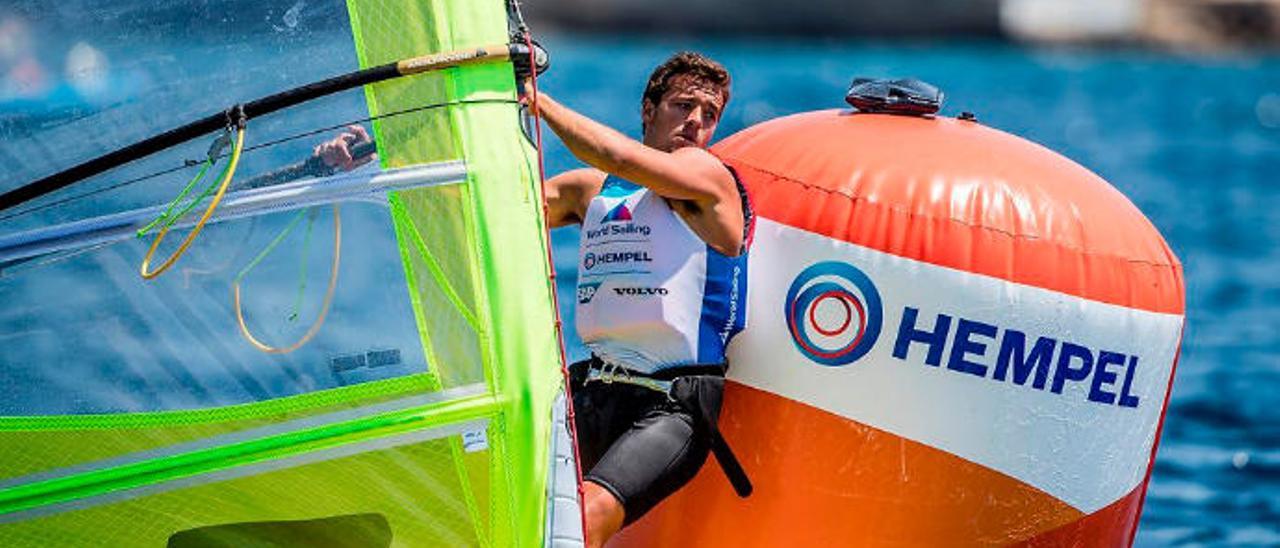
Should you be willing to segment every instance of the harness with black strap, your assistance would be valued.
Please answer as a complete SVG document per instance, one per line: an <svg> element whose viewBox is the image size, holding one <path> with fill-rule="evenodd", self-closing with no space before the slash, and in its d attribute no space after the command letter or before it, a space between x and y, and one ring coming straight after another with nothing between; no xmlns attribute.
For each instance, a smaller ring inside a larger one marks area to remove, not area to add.
<svg viewBox="0 0 1280 548"><path fill-rule="evenodd" d="M723 399L726 364L698 364L668 368L652 373L644 373L628 369L617 364L606 362L594 355L584 365L570 369L573 384L581 386L589 382L620 383L644 387L664 394L694 418L695 427L709 438L711 451L738 496L746 498L752 493L753 487L747 474L718 429L718 419Z"/></svg>

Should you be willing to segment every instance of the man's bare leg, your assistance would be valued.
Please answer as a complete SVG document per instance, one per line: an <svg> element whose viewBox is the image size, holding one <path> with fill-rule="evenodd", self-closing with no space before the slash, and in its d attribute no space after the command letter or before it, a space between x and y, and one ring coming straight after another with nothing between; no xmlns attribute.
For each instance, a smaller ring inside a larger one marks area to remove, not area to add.
<svg viewBox="0 0 1280 548"><path fill-rule="evenodd" d="M612 493L599 485L591 481L584 481L586 539L588 548L601 548L616 533L621 529L625 516L625 511L622 505Z"/></svg>

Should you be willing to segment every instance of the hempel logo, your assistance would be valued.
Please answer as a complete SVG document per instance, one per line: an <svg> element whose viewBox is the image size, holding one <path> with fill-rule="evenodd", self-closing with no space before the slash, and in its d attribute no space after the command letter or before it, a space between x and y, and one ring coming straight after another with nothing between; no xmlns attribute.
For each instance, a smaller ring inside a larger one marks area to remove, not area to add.
<svg viewBox="0 0 1280 548"><path fill-rule="evenodd" d="M591 270L601 264L643 262L654 262L647 251L627 251L625 252L609 252L599 253L589 252L584 255L583 260L583 267L587 270Z"/></svg>
<svg viewBox="0 0 1280 548"><path fill-rule="evenodd" d="M1141 399L1132 393L1132 384L1140 359L1136 356L1065 340L1052 333L1033 333L949 314L933 312L931 325L921 307L904 306L891 353L896 360L1002 382L1061 395L1070 382L1087 385L1087 402L1130 408L1138 407ZM786 295L785 314L794 346L810 360L826 366L845 366L864 356L876 343L883 319L881 298L874 284L860 269L842 262L830 261L809 266L796 277Z"/></svg>
<svg viewBox="0 0 1280 548"><path fill-rule="evenodd" d="M784 312L793 342L798 350L812 361L828 366L841 366L849 364L864 356L874 345L879 335L883 318L881 301L878 291L867 275L854 266L842 262L829 261L811 265L800 273L792 283L787 293Z"/></svg>

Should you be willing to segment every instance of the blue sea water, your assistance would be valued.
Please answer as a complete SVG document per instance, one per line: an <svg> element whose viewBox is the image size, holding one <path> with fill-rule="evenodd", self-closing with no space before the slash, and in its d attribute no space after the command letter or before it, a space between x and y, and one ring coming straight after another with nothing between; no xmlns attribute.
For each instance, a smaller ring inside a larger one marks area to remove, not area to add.
<svg viewBox="0 0 1280 548"><path fill-rule="evenodd" d="M1155 223L1184 265L1187 290L1187 324L1171 400L1136 542L1137 546L1280 545L1280 56L1246 53L1186 56L1136 50L1026 48L1004 43L964 42L849 42L760 38L673 38L564 36L546 40L556 55L556 69L542 81L549 93L596 119L633 134L638 132L638 102L648 71L674 50L691 47L721 60L734 75L734 95L718 131L723 136L772 117L809 110L843 107L842 96L852 76L918 77L941 87L948 94L944 113L974 112L984 124L1034 140L1097 172L1129 197ZM576 235L567 229L555 237L562 310L570 310ZM551 172L579 165L553 139L547 149ZM583 352L571 336L571 353Z"/></svg>
<svg viewBox="0 0 1280 548"><path fill-rule="evenodd" d="M915 76L940 86L949 96L943 113L974 112L983 123L1037 141L1096 171L1128 196L1160 229L1185 266L1188 319L1176 381L1137 540L1139 546L1280 545L1280 219L1280 55L1250 53L1184 56L1138 50L1029 48L998 42L871 42L734 37L679 37L552 35L543 39L554 55L555 69L540 82L545 90L585 114L633 135L639 133L638 100L649 70L676 49L697 49L720 59L735 75L734 96L718 132L721 137L772 117L809 110L842 107L843 91L853 76ZM235 102L350 69L356 62L339 24L311 9L289 13L285 7L240 16L232 31L194 33L178 42L173 13L154 14L143 31L122 35L65 25L45 39L65 51L78 40L90 40L112 63L106 87L94 95L55 86L56 108L18 100L0 90L0 189ZM260 140L362 117L359 94L346 94L267 125ZM562 310L571 315L576 234L567 228L553 235ZM114 193L107 203L122 207L155 202L157 185ZM248 161L267 166L306 154L311 144L298 141ZM563 146L547 136L547 164L551 173L579 166ZM73 206L34 219L10 220L0 232L84 213ZM77 136L52 147L37 137L69 129ZM578 358L585 353L568 329L569 354ZM203 16L215 28L227 16L212 12ZM297 51L307 51L308 63L297 63Z"/></svg>

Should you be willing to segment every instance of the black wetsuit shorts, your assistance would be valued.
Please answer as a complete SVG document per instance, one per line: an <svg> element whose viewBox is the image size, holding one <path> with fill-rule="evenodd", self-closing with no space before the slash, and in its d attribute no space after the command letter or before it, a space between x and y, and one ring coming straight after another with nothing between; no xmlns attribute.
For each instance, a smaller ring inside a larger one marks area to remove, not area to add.
<svg viewBox="0 0 1280 548"><path fill-rule="evenodd" d="M636 521L661 501L687 483L696 475L709 455L710 437L696 426L694 417L665 394L645 387L616 382L608 383L596 380L584 383L585 361L571 366L573 382L572 389L578 447L585 480L599 485L610 492L624 505L626 525Z"/></svg>

